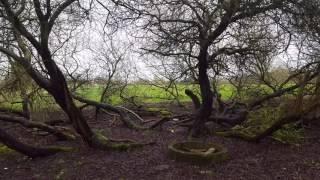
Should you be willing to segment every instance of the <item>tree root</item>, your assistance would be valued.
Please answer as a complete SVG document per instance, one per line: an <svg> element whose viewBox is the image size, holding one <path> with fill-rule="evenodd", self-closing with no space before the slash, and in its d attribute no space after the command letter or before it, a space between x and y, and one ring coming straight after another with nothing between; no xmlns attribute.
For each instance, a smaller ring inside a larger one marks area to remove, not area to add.
<svg viewBox="0 0 320 180"><path fill-rule="evenodd" d="M93 140L91 141L95 144L91 144L95 147L101 150L110 150L125 151L136 148L143 147L143 146L155 144L155 142L140 143L132 140L116 140L105 137L102 133L98 132L95 132L93 137L92 138Z"/></svg>
<svg viewBox="0 0 320 180"><path fill-rule="evenodd" d="M132 111L126 108L122 107L115 107L108 104L96 102L91 100L85 99L81 97L74 95L73 96L74 98L79 101L86 104L100 108L106 111L110 111L119 115L123 123L129 128L139 130L146 130L154 128L157 126L162 124L162 122L164 122L168 119L164 119L164 118L159 121L154 123L154 124L147 126L145 124L144 120L138 115ZM134 122L136 121L132 120L134 119L138 120L138 122ZM131 117L130 116L134 117L133 118L133 119Z"/></svg>
<svg viewBox="0 0 320 180"><path fill-rule="evenodd" d="M227 131L215 132L214 135L225 137L235 138L239 138L249 142L256 142L256 135L252 135L246 132L241 131L237 130L231 130Z"/></svg>
<svg viewBox="0 0 320 180"><path fill-rule="evenodd" d="M27 156L32 158L43 157L53 155L59 152L69 152L73 150L72 148L66 147L51 146L47 147L37 147L27 144L25 144L19 141L4 131L0 129L0 142L1 142L8 147Z"/></svg>
<svg viewBox="0 0 320 180"><path fill-rule="evenodd" d="M25 127L30 128L37 128L41 130L45 131L54 135L60 140L74 140L76 137L70 130L64 127L57 127L48 125L44 123L33 121L28 120L23 117L19 117L15 116L0 114L0 120L3 121L13 123L17 123Z"/></svg>
<svg viewBox="0 0 320 180"><path fill-rule="evenodd" d="M295 122L299 120L303 117L303 114L296 114L292 115L289 115L284 117L280 119L274 123L269 127L259 132L252 134L254 133L251 133L245 129L233 129L229 131L221 132L217 132L214 134L226 137L230 137L243 139L243 140L251 142L259 142L263 139L268 136L270 136L275 132L280 129L285 125L290 123Z"/></svg>
<svg viewBox="0 0 320 180"><path fill-rule="evenodd" d="M149 129L148 128L141 126L131 120L127 112L124 111L124 110L113 106L105 103L101 103L94 101L86 99L83 98L75 95L72 97L80 102L87 104L91 106L95 106L95 107L103 109L107 111L110 111L120 115L121 119L123 122L127 127L139 130Z"/></svg>

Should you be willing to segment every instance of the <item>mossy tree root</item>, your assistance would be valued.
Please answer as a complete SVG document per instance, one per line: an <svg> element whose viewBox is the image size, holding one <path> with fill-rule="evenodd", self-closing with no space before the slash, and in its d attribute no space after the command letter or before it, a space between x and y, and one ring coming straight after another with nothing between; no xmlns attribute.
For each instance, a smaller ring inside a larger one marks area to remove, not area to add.
<svg viewBox="0 0 320 180"><path fill-rule="evenodd" d="M1 142L9 148L21 153L32 158L43 157L53 155L59 152L67 152L72 150L72 148L66 147L50 146L52 147L36 147L31 145L25 144L19 141L1 129L0 130L0 142Z"/></svg>
<svg viewBox="0 0 320 180"><path fill-rule="evenodd" d="M229 131L221 132L217 132L214 134L221 136L227 137L238 138L245 140L245 141L254 142L258 143L259 142L263 139L267 137L272 135L275 132L280 129L285 125L290 123L295 122L299 120L303 117L304 114L292 114L294 115L289 115L284 117L280 119L274 123L269 127L265 129L261 132L255 134L251 134L247 132L243 129L244 130L238 129L234 129Z"/></svg>
<svg viewBox="0 0 320 180"><path fill-rule="evenodd" d="M215 135L224 137L237 138L243 139L243 140L251 142L255 142L257 141L256 139L256 135L250 135L247 133L242 131L234 130L228 130L230 131L216 132L214 133Z"/></svg>
<svg viewBox="0 0 320 180"><path fill-rule="evenodd" d="M141 143L131 140L118 140L110 139L105 136L101 133L99 132L95 132L92 138L92 146L98 149L103 150L110 150L125 151L136 148L139 148L147 145L151 145L155 143L153 142Z"/></svg>
<svg viewBox="0 0 320 180"><path fill-rule="evenodd" d="M144 124L143 119L138 115L132 111L126 108L122 107L115 107L111 105L105 103L101 103L83 98L79 96L73 95L73 98L77 100L82 103L88 104L88 105L92 106L109 111L113 112L117 114L121 117L122 122L129 128L139 130L148 130L154 128L162 123L168 119L162 119L158 121L160 122L156 122L153 124L148 126ZM134 120L134 119L138 120L138 122ZM130 117L133 116L133 118Z"/></svg>

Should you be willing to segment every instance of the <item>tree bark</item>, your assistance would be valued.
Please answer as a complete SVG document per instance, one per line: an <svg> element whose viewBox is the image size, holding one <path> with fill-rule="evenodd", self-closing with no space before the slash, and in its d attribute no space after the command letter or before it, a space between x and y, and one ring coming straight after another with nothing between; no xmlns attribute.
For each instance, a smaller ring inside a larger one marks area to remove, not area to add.
<svg viewBox="0 0 320 180"><path fill-rule="evenodd" d="M30 100L27 94L25 89L22 89L26 87L22 87L21 90L22 106L23 114L24 114L26 118L30 120L31 118L30 104Z"/></svg>
<svg viewBox="0 0 320 180"><path fill-rule="evenodd" d="M187 89L186 88L185 93L188 97L189 96L193 103L194 107L196 110L200 108L201 104L199 99L191 90Z"/></svg>
<svg viewBox="0 0 320 180"><path fill-rule="evenodd" d="M68 116L73 125L73 126L77 132L81 135L83 139L89 146L93 146L92 141L93 136L94 138L94 134L89 126L86 121L82 113L78 107L75 104L72 97L67 85L67 83L61 71L56 67L56 74L52 75L51 76L53 80L53 82L51 88L47 90L52 94L54 98L57 103Z"/></svg>
<svg viewBox="0 0 320 180"><path fill-rule="evenodd" d="M202 103L196 114L196 118L193 124L191 134L193 136L197 136L203 131L205 126L205 122L208 121L212 111L213 99L214 95L211 89L210 81L207 73L208 65L208 47L206 44L205 46L201 48L198 58L199 64L198 63L199 76L199 80L200 88Z"/></svg>

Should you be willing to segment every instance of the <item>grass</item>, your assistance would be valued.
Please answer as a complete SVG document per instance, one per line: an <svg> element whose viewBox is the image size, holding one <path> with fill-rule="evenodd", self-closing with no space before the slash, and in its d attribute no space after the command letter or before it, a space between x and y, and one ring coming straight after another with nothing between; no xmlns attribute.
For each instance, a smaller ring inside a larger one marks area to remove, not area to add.
<svg viewBox="0 0 320 180"><path fill-rule="evenodd" d="M124 92L126 97L137 97L136 99L141 103L157 103L168 102L176 99L173 95L161 88L150 85L138 84L131 84L133 85L128 85ZM98 101L103 90L103 86L89 86L80 90L79 93L83 96L89 99ZM189 89L193 90L197 94L199 94L199 87L195 85L185 84L179 84L177 87L178 90L176 94L180 102L191 102L190 98L184 93L185 89ZM230 84L224 84L219 87L219 92L221 93L222 99L229 99L233 95L234 89ZM110 97L109 101L113 104L119 104L124 103L120 97L120 91Z"/></svg>
<svg viewBox="0 0 320 180"><path fill-rule="evenodd" d="M123 95L128 98L131 97L135 97L134 99L138 104L151 103L168 103L173 101L177 99L173 95L161 88L150 85L142 84L130 84L124 89ZM44 97L37 97L33 100L35 109L38 111L47 110L54 110L58 109L58 106L54 104L53 98L49 96L46 92L43 92ZM99 101L103 90L103 86L97 85L87 85L78 90L78 92L80 95L88 99ZM189 89L199 96L200 89L198 85L182 83L177 85L177 92L175 92L176 97L181 103L185 102L189 102L192 100L184 93L185 89ZM224 83L226 84L221 84L218 88L222 99L226 100L231 98L235 93L235 88L230 84ZM16 103L12 104L12 102L18 102L22 100L18 97L14 97L10 96L9 99L11 102L5 102L0 98L0 106L9 108L17 110L22 110L21 103ZM116 92L108 98L108 103L115 105L119 105L124 103L122 98L120 98L120 92ZM267 89L264 87L258 87L260 88ZM257 92L257 87L255 88Z"/></svg>

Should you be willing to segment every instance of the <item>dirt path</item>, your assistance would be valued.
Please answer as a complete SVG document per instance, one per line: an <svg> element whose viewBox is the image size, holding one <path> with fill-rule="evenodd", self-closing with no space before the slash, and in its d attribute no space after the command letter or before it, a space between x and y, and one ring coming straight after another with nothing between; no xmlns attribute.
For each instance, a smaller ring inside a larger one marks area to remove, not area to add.
<svg viewBox="0 0 320 180"><path fill-rule="evenodd" d="M250 179L254 180L259 179L292 179L315 180L320 179L320 138L320 129L315 129L309 132L305 141L301 146L293 146L281 144L270 139L265 140L259 144L253 144L234 139L215 137L203 139L205 141L224 144L228 148L231 159L224 163L215 165L199 166L174 161L167 157L167 146L170 142L184 139L185 132L183 128L174 129L171 125L167 124L160 130L140 132L127 129L120 123L112 123L108 117L101 117L95 122L89 113L90 125L95 128L104 129L106 134L110 134L114 138L128 138L146 141L155 140L157 144L128 152L108 152L89 149L84 146L81 141L69 142L59 142L59 144L65 144L77 148L76 152L64 153L60 153L50 157L32 160L16 153L4 153L0 154L0 179L21 179L25 180L30 179L44 179L42 180L54 179L162 179ZM2 127L6 126L19 137L26 142L34 143L40 137L31 137L29 132L17 126L1 124ZM40 144L49 144L54 142L54 137L46 137L41 140Z"/></svg>

